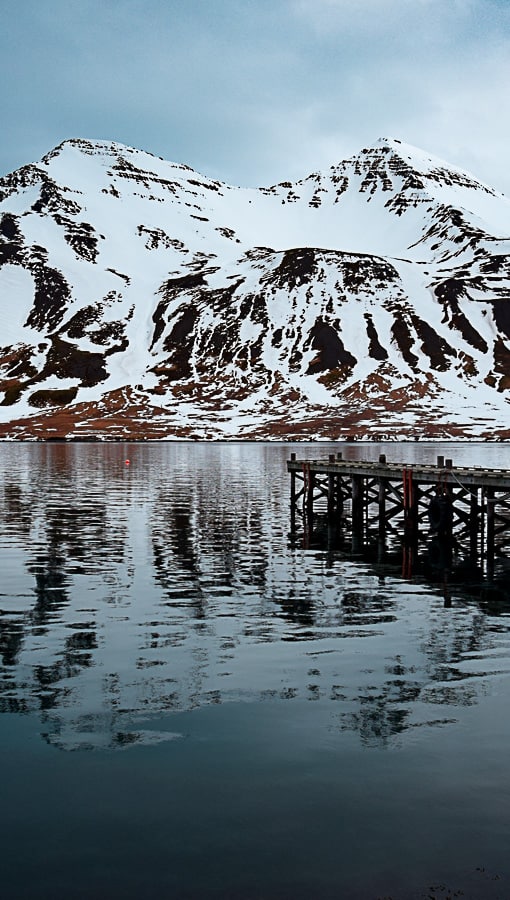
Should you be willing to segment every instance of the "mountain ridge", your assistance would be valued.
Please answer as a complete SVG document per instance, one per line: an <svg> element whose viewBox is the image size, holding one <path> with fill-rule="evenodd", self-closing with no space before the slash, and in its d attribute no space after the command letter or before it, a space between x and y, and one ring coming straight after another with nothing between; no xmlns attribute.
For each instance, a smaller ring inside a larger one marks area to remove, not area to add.
<svg viewBox="0 0 510 900"><path fill-rule="evenodd" d="M324 172L264 188L238 188L204 176L187 167L117 143L69 139L30 165L0 179L0 436L6 438L208 438L455 437L504 438L509 436L510 338L510 201L471 175L396 139L384 139Z"/></svg>

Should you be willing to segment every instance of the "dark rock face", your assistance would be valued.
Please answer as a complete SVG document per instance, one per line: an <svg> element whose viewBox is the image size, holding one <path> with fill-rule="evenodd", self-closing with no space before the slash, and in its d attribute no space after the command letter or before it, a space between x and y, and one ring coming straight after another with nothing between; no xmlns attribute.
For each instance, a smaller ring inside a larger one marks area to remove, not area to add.
<svg viewBox="0 0 510 900"><path fill-rule="evenodd" d="M369 340L369 353L372 359L380 361L386 361L388 358L388 352L381 344L378 337L377 331L374 324L372 315L369 313L364 313L364 317L366 322L367 333Z"/></svg>
<svg viewBox="0 0 510 900"><path fill-rule="evenodd" d="M314 374L343 366L352 369L356 363L356 359L345 347L339 335L339 322L336 328L319 317L315 323L309 334L312 348L318 352L317 356L309 365L307 374Z"/></svg>
<svg viewBox="0 0 510 900"><path fill-rule="evenodd" d="M32 309L27 319L26 324L42 332L54 330L61 322L65 314L70 298L70 288L61 272L45 265L37 263L29 267L34 277L35 286L34 301Z"/></svg>
<svg viewBox="0 0 510 900"><path fill-rule="evenodd" d="M282 260L278 266L275 273L277 277L274 287L290 291L298 286L311 282L316 271L314 250L309 248L286 251L283 255Z"/></svg>

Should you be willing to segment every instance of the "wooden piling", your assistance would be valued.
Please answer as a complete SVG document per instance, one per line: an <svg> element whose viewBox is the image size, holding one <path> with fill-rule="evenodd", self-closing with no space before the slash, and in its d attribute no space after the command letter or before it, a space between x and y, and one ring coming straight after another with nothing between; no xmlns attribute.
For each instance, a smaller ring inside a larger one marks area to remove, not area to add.
<svg viewBox="0 0 510 900"><path fill-rule="evenodd" d="M351 480L352 527L354 531L358 533L362 531L363 525L363 477L357 474L353 474Z"/></svg>
<svg viewBox="0 0 510 900"><path fill-rule="evenodd" d="M308 466L307 473L307 489L305 495L306 513L309 531L312 532L314 523L314 498L315 476L315 472L311 471Z"/></svg>
<svg viewBox="0 0 510 900"><path fill-rule="evenodd" d="M379 478L378 503L378 530L379 538L384 541L386 534L386 504L387 480L383 478Z"/></svg>
<svg viewBox="0 0 510 900"><path fill-rule="evenodd" d="M469 532L470 554L472 558L476 558L478 555L478 540L480 527L479 514L479 503L478 496L479 492L476 487L471 487L469 492L470 494L469 517Z"/></svg>
<svg viewBox="0 0 510 900"><path fill-rule="evenodd" d="M493 487L486 487L485 491L486 503L486 553L487 565L489 570L493 568L495 544L494 542L495 534L495 500Z"/></svg>

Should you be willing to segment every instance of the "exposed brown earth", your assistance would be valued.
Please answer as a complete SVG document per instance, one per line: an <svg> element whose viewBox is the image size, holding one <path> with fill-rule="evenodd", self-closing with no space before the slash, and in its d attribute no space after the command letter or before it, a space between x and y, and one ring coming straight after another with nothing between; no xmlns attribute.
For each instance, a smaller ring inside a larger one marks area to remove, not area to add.
<svg viewBox="0 0 510 900"><path fill-rule="evenodd" d="M0 439L45 441L62 440L150 441L155 440L222 440L223 436L217 422L218 416L199 409L188 424L178 423L176 413L146 403L136 390L128 387L108 394L99 403L79 403L63 408L59 407L0 425ZM510 441L510 429L501 429L495 434L491 424L480 418L475 425L469 421L464 425L452 424L442 420L440 415L432 410L413 410L414 420L412 424L398 421L398 403L395 403L390 413L378 408L370 418L366 405L356 411L346 405L344 411L328 409L321 414L297 408L294 415L280 415L274 409L262 424L244 427L238 436L245 440L369 440L374 441L398 438L402 440L458 440L469 439ZM401 410L409 412L409 408L400 397Z"/></svg>

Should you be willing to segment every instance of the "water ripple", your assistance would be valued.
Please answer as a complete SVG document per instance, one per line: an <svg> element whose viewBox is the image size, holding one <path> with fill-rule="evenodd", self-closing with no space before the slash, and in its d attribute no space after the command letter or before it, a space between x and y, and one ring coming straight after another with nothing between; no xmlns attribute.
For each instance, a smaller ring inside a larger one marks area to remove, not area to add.
<svg viewBox="0 0 510 900"><path fill-rule="evenodd" d="M399 577L397 565L377 566L338 548L306 550L288 542L289 514L285 446L243 445L132 445L128 470L122 445L69 445L0 447L0 561L3 569L0 602L0 711L38 711L45 739L64 749L104 747L114 748L172 739L132 723L135 715L188 710L227 702L294 701L301 699L331 705L332 727L354 730L362 742L384 745L412 728L441 726L455 720L459 708L477 706L493 684L510 674L510 618L502 606L492 616L482 602L459 592L446 609L441 587L417 576L412 583ZM421 716L420 709L440 704L455 710L453 717ZM120 710L131 710L129 722L119 720Z"/></svg>

